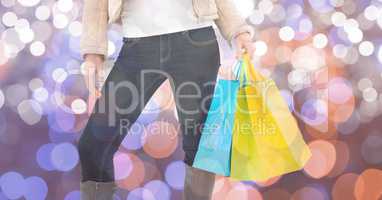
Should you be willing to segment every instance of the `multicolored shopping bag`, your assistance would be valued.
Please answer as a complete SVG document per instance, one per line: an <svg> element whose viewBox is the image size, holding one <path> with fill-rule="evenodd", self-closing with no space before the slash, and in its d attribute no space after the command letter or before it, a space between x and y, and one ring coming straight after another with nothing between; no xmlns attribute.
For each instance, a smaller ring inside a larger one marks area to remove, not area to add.
<svg viewBox="0 0 382 200"><path fill-rule="evenodd" d="M233 179L242 180L263 181L273 177L296 171L302 169L305 164L311 156L310 149L306 144L298 127L296 122L273 80L263 76L255 70L248 55L244 54L241 67L240 77L246 76L248 79L244 84L240 84L237 96L237 105L235 111L232 145L231 160L231 173L230 175Z"/></svg>
<svg viewBox="0 0 382 200"><path fill-rule="evenodd" d="M193 163L193 167L205 170L219 175L228 176L230 175L230 162L233 124L236 102L236 96L239 85L239 80L234 80L218 79L207 117L203 127L202 128L202 133L197 152Z"/></svg>

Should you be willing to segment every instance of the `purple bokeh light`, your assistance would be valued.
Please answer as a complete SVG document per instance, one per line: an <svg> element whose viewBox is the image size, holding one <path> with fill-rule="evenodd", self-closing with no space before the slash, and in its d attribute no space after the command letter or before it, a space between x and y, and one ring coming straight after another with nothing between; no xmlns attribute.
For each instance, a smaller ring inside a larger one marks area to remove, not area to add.
<svg viewBox="0 0 382 200"><path fill-rule="evenodd" d="M57 170L62 171L69 171L73 169L78 163L79 159L79 157L77 149L73 144L69 143L63 143L56 145L53 149L51 153L51 159L54 166Z"/></svg>
<svg viewBox="0 0 382 200"><path fill-rule="evenodd" d="M29 177L25 179L26 189L24 196L25 196L26 200L38 200L45 199L47 196L48 191L48 187L46 183L42 178L33 176L34 177Z"/></svg>
<svg viewBox="0 0 382 200"><path fill-rule="evenodd" d="M321 100L313 99L309 99L305 102L304 102L301 108L301 116L305 123L312 125L317 125L323 123L327 118L327 108L323 103Z"/></svg>
<svg viewBox="0 0 382 200"><path fill-rule="evenodd" d="M52 162L51 161L51 153L55 146L55 144L52 143L41 145L36 154L36 160L39 166L43 169L49 171L53 171L55 168Z"/></svg>
<svg viewBox="0 0 382 200"><path fill-rule="evenodd" d="M127 200L157 200L154 195L150 190L143 188L136 188L129 193L127 197Z"/></svg>
<svg viewBox="0 0 382 200"><path fill-rule="evenodd" d="M137 122L145 125L149 124L156 120L161 110L161 109L157 103L152 99L146 104L146 105L143 110L139 117L138 116Z"/></svg>
<svg viewBox="0 0 382 200"><path fill-rule="evenodd" d="M309 0L309 2L312 8L316 10L315 11L322 13L326 13L332 11L334 8L330 5L330 1L328 0L319 0L321 1L313 0Z"/></svg>
<svg viewBox="0 0 382 200"><path fill-rule="evenodd" d="M143 187L145 188L151 191L151 192L155 197L158 200L169 200L171 196L171 191L168 185L162 181L158 180L154 180L149 182Z"/></svg>
<svg viewBox="0 0 382 200"><path fill-rule="evenodd" d="M16 172L8 172L4 174L3 174L0 179L0 186L3 193L7 198L12 199L16 199L21 198L24 194L26 190L26 186L25 181L22 175Z"/></svg>
<svg viewBox="0 0 382 200"><path fill-rule="evenodd" d="M115 173L115 179L117 180L121 180L127 178L131 173L133 169L133 163L131 159L128 154L119 152L118 152L114 155L113 160L114 164L115 168L114 167Z"/></svg>
<svg viewBox="0 0 382 200"><path fill-rule="evenodd" d="M70 192L65 196L64 200L80 200L80 193L81 195L80 191L76 190L71 192Z"/></svg>
<svg viewBox="0 0 382 200"><path fill-rule="evenodd" d="M126 149L133 150L137 150L141 148L142 146L142 140L145 130L145 126L142 124L138 122L137 122L133 124L132 124L127 134L122 143L122 144Z"/></svg>
<svg viewBox="0 0 382 200"><path fill-rule="evenodd" d="M0 200L8 200L5 195L1 192L0 193Z"/></svg>
<svg viewBox="0 0 382 200"><path fill-rule="evenodd" d="M165 179L168 184L173 188L175 189L182 190L184 186L185 172L185 165L183 161L175 161L173 162L167 166L165 173Z"/></svg>

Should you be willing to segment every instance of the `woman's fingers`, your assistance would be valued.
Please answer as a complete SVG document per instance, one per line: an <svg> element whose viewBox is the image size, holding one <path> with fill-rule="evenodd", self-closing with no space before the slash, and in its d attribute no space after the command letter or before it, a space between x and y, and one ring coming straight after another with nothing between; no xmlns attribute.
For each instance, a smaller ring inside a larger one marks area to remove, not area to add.
<svg viewBox="0 0 382 200"><path fill-rule="evenodd" d="M91 64L87 64L89 65L86 65L86 70L84 78L85 78L86 85L89 91L90 92L94 92L95 88L95 79L97 72L97 68Z"/></svg>
<svg viewBox="0 0 382 200"><path fill-rule="evenodd" d="M97 68L95 76L95 93L97 98L101 96L102 87L104 83L105 79L105 73L106 73L104 68L102 67L98 67L100 68Z"/></svg>
<svg viewBox="0 0 382 200"><path fill-rule="evenodd" d="M89 116L90 114L93 109L96 99L96 80L97 68L89 64L90 65L85 65L86 69L85 70L84 79L89 92L88 99L88 112Z"/></svg>
<svg viewBox="0 0 382 200"><path fill-rule="evenodd" d="M250 42L248 42L244 44L244 48L246 52L247 52L251 59L252 59L255 52L255 47L254 43Z"/></svg>
<svg viewBox="0 0 382 200"><path fill-rule="evenodd" d="M244 53L247 53L250 57L252 60L255 50L255 45L251 42L244 42L246 43L241 43L239 46L239 47L236 52L236 58L239 59L241 58Z"/></svg>
<svg viewBox="0 0 382 200"><path fill-rule="evenodd" d="M236 59L240 59L242 56L242 54L247 50L243 47L245 46L241 43L238 43L237 49L236 52Z"/></svg>
<svg viewBox="0 0 382 200"><path fill-rule="evenodd" d="M89 93L88 100L88 113L89 115L92 111L94 107L96 101L101 95L102 86L104 79L105 72L104 72L101 60L87 58L85 62L84 63L84 80Z"/></svg>

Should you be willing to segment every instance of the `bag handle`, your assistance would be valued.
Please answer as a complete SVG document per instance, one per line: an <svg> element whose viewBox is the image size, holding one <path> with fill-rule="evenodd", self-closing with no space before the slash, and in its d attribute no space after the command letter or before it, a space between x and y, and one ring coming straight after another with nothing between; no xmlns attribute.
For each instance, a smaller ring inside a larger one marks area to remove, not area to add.
<svg viewBox="0 0 382 200"><path fill-rule="evenodd" d="M232 70L236 81L237 80L239 79L240 70L241 60L236 60L236 61Z"/></svg>
<svg viewBox="0 0 382 200"><path fill-rule="evenodd" d="M246 53L241 56L241 57L237 62L234 68L235 79L240 81L239 82L240 87L242 87L246 82L250 80L250 78L248 68L250 66L245 57L247 53Z"/></svg>
<svg viewBox="0 0 382 200"><path fill-rule="evenodd" d="M262 81L266 79L258 72L258 71L254 69L254 66L250 58L249 54L245 52L242 56L242 59L245 64L246 64L247 76L251 81Z"/></svg>

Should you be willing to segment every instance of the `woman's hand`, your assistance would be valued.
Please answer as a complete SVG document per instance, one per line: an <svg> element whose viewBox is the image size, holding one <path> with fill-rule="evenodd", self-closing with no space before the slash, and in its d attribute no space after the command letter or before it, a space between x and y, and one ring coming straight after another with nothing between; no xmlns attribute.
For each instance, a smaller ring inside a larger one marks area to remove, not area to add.
<svg viewBox="0 0 382 200"><path fill-rule="evenodd" d="M236 53L236 58L239 59L244 52L247 52L252 59L255 49L254 43L252 42L250 34L246 32L240 34L235 37Z"/></svg>
<svg viewBox="0 0 382 200"><path fill-rule="evenodd" d="M86 54L85 56L84 69L84 77L85 83L89 91L88 106L88 112L92 111L94 105L97 98L101 96L101 84L104 80L104 73L103 64L104 60L103 55L95 54Z"/></svg>

